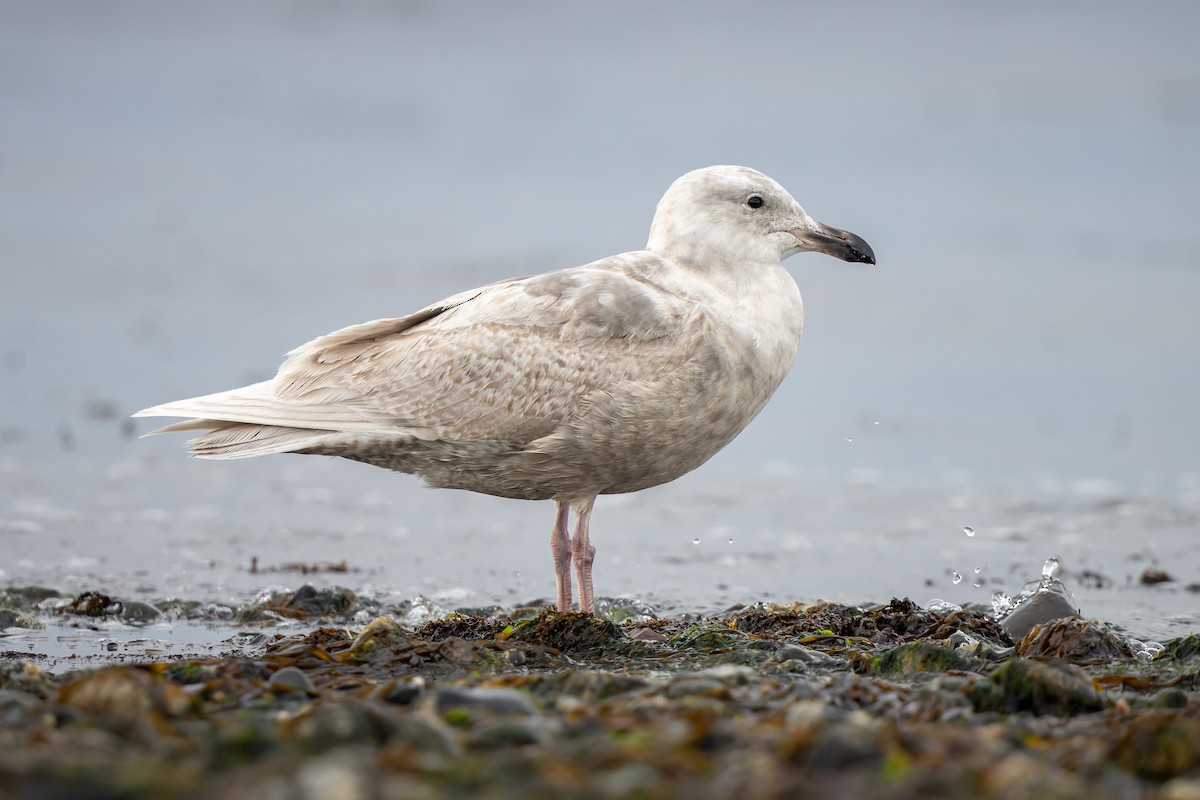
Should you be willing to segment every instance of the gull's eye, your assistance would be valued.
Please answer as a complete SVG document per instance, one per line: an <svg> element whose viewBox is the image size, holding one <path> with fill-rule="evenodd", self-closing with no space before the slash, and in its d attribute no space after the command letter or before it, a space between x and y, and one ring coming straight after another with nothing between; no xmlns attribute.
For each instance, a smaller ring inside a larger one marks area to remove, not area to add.
<svg viewBox="0 0 1200 800"><path fill-rule="evenodd" d="M762 197L757 195L752 195L746 201L748 206L756 209L761 207L764 205L764 201Z"/></svg>

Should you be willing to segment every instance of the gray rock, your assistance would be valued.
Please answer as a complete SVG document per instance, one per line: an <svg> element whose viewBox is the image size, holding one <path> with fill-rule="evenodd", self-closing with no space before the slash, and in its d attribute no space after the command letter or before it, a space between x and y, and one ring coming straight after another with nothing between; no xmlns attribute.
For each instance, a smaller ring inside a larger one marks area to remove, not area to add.
<svg viewBox="0 0 1200 800"><path fill-rule="evenodd" d="M161 611L151 604L139 601L123 601L119 617L124 621L136 624L149 622L161 616Z"/></svg>
<svg viewBox="0 0 1200 800"><path fill-rule="evenodd" d="M838 659L834 657L810 648L787 645L771 653L770 661L779 663L792 662L797 662L805 665L822 666L839 663Z"/></svg>
<svg viewBox="0 0 1200 800"><path fill-rule="evenodd" d="M1078 616L1078 610L1075 600L1064 584L1056 579L1051 579L1035 592L1021 600L1000 622L1000 627L1015 641L1022 639L1034 626L1056 619Z"/></svg>
<svg viewBox="0 0 1200 800"><path fill-rule="evenodd" d="M299 692L312 696L317 694L316 690L307 675L297 667L289 666L277 670L271 677L268 683L268 688L273 692L280 694Z"/></svg>
<svg viewBox="0 0 1200 800"><path fill-rule="evenodd" d="M355 594L348 589L338 586L327 587L319 589L310 584L305 584L288 598L283 605L306 616L321 616L340 615L348 613L356 600Z"/></svg>

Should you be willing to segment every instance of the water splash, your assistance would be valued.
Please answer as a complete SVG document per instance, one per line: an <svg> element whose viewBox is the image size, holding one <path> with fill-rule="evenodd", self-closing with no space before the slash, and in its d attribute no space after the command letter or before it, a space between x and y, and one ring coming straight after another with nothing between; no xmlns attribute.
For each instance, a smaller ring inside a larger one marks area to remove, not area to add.
<svg viewBox="0 0 1200 800"><path fill-rule="evenodd" d="M596 615L618 624L629 622L645 622L657 619L659 612L655 607L640 598L621 597L617 598L600 597L595 599L595 607Z"/></svg>
<svg viewBox="0 0 1200 800"><path fill-rule="evenodd" d="M424 595L417 595L407 602L407 608L398 609L397 619L404 627L417 628L431 621L443 618L450 614L450 610L442 606L434 600Z"/></svg>
<svg viewBox="0 0 1200 800"><path fill-rule="evenodd" d="M1165 649L1164 645L1156 641L1149 640L1145 641L1127 637L1126 642L1133 650L1134 656L1138 661L1152 661Z"/></svg>
<svg viewBox="0 0 1200 800"><path fill-rule="evenodd" d="M1051 556L1045 560L1041 573L1043 583L1055 579L1060 567L1060 559L1056 556Z"/></svg>
<svg viewBox="0 0 1200 800"><path fill-rule="evenodd" d="M926 610L937 613L951 613L963 610L960 605L942 599L936 598L925 605Z"/></svg>
<svg viewBox="0 0 1200 800"><path fill-rule="evenodd" d="M952 583L956 585L962 582L963 578L959 572L955 570L956 571L952 571Z"/></svg>
<svg viewBox="0 0 1200 800"><path fill-rule="evenodd" d="M258 591L250 603L251 606L265 606L280 598L287 596L291 591L288 587L277 584L268 586Z"/></svg>
<svg viewBox="0 0 1200 800"><path fill-rule="evenodd" d="M991 599L991 603L994 613L997 618L1002 618L1012 611L1016 604L1005 592L997 590L993 593Z"/></svg>

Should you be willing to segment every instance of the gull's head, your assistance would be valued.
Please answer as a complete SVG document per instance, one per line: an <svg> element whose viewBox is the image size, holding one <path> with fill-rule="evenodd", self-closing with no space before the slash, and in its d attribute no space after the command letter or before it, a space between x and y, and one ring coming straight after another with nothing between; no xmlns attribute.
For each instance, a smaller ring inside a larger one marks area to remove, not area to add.
<svg viewBox="0 0 1200 800"><path fill-rule="evenodd" d="M817 251L851 262L875 263L873 251L863 239L855 234L825 225L811 218L780 184L756 170L739 166L713 166L689 172L675 181L659 202L651 229L647 249L668 259L701 267L711 263L763 262L775 264L801 251Z"/></svg>

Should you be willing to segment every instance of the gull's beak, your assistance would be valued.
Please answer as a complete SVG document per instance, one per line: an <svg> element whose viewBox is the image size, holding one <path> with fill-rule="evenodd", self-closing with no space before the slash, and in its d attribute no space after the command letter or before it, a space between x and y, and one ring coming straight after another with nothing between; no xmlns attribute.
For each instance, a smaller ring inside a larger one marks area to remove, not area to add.
<svg viewBox="0 0 1200 800"><path fill-rule="evenodd" d="M813 229L798 228L788 231L797 239L803 250L822 252L848 262L875 264L876 260L872 249L867 242L856 234L813 221Z"/></svg>

